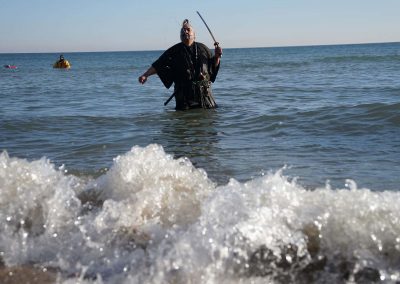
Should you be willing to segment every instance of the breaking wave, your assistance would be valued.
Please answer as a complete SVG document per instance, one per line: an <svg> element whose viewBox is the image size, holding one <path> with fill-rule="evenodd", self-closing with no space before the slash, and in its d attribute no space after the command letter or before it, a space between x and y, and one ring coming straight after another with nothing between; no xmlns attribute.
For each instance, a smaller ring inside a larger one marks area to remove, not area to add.
<svg viewBox="0 0 400 284"><path fill-rule="evenodd" d="M128 152L115 158L112 167L100 177L70 175L65 167L56 168L47 158L33 161L11 157L4 151L0 156L0 261L5 268L30 266L56 275L59 282L116 283L301 283L334 283L348 281L360 283L376 281L395 282L400 280L400 193L391 191L375 192L366 188L358 188L355 181L349 179L342 188L331 188L329 184L308 191L294 180L284 175L285 169L269 173L242 183L232 179L226 185L218 186L208 178L206 170L195 168L188 158L175 159L172 155L166 154L161 146L155 144L145 147L135 146Z"/></svg>

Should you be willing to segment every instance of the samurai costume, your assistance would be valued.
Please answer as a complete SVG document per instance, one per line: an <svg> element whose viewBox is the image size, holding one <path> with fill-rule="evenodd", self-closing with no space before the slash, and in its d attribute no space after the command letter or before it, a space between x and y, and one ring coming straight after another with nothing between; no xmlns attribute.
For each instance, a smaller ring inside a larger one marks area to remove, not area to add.
<svg viewBox="0 0 400 284"><path fill-rule="evenodd" d="M190 47L181 42L171 47L162 54L152 65L156 70L158 75L165 87L169 89L174 82L174 93L176 104L176 110L183 110L195 108L204 108L208 109L218 107L212 95L211 87L211 83L215 81L220 66L215 66L215 59L208 47L201 43L194 42Z"/></svg>

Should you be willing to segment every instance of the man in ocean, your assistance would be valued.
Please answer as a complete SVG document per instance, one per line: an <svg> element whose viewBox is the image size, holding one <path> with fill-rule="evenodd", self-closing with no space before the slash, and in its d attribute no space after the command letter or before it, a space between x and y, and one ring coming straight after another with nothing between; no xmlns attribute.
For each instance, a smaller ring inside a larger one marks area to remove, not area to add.
<svg viewBox="0 0 400 284"><path fill-rule="evenodd" d="M183 110L195 108L216 108L217 106L212 95L211 86L211 82L214 82L218 73L220 65L220 59L222 55L222 49L216 44L214 57L208 47L199 42L195 42L195 31L187 19L184 19L180 33L181 42L167 49L152 65L144 74L139 77L139 81L142 85L147 81L148 77L154 74L158 74L165 87L169 89L174 82L174 92L172 96L175 96L176 106L176 110Z"/></svg>

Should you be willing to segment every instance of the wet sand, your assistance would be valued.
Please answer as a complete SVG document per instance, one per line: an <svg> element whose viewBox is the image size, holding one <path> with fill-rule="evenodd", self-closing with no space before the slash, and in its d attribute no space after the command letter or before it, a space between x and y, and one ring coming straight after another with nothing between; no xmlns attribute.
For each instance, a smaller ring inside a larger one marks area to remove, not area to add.
<svg viewBox="0 0 400 284"><path fill-rule="evenodd" d="M30 284L28 283L37 284L37 283L44 284L48 284L55 283L58 275L54 272L32 267L24 266L18 267L0 267L0 283L5 284Z"/></svg>

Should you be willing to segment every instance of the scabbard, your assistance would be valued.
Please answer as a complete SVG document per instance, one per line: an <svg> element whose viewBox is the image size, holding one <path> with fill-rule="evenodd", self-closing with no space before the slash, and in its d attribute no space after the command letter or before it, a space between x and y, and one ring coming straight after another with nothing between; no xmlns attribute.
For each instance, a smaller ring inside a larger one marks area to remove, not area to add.
<svg viewBox="0 0 400 284"><path fill-rule="evenodd" d="M164 106L165 106L171 101L174 96L175 96L176 92L175 92L164 102Z"/></svg>

